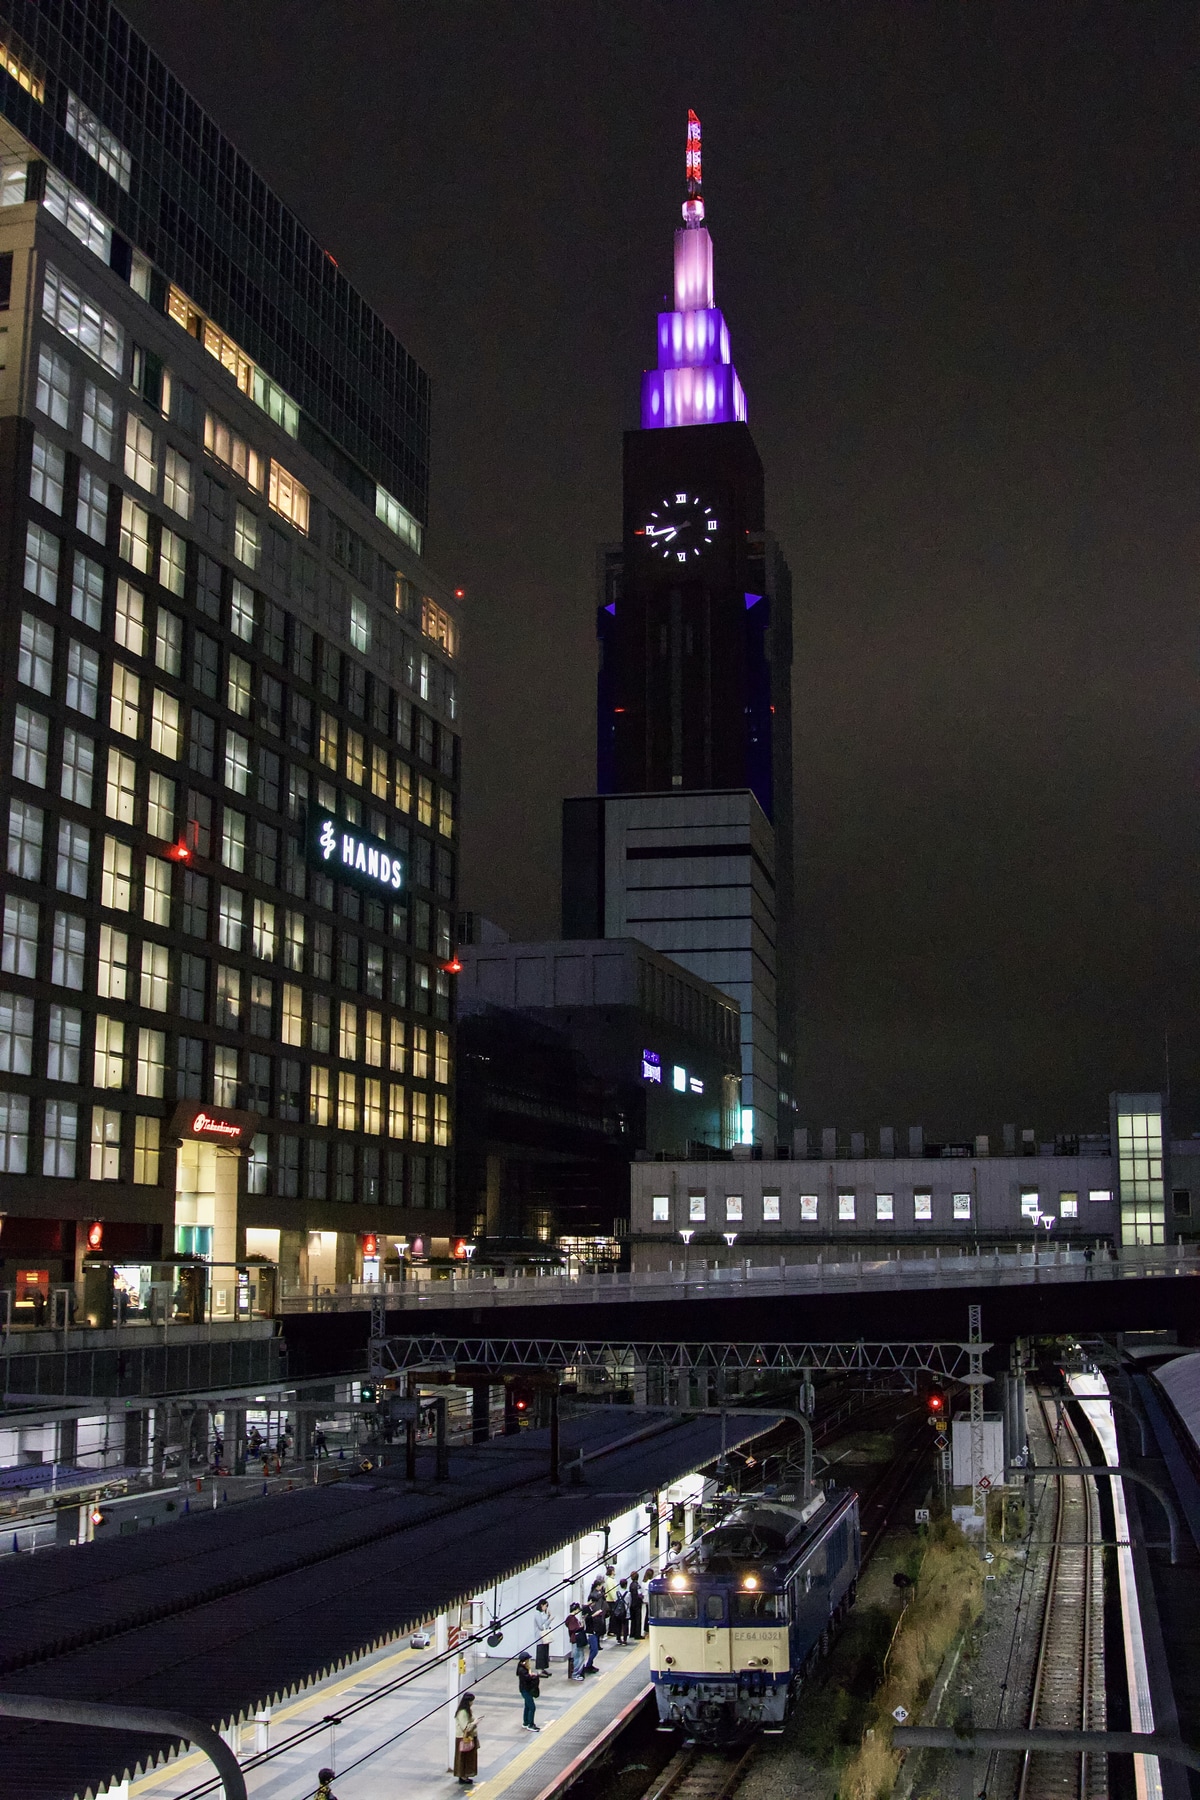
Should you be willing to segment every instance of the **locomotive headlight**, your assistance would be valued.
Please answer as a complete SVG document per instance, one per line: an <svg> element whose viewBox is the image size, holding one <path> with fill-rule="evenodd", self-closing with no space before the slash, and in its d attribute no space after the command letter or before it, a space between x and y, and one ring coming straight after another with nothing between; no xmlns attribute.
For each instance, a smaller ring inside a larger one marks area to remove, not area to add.
<svg viewBox="0 0 1200 1800"><path fill-rule="evenodd" d="M757 1577L753 1575L748 1575L744 1577L742 1585L746 1590L754 1590L758 1588L759 1583Z"/></svg>
<svg viewBox="0 0 1200 1800"><path fill-rule="evenodd" d="M679 1592L687 1591L688 1585L687 1578L681 1574L673 1574L670 1579L669 1585L672 1591Z"/></svg>

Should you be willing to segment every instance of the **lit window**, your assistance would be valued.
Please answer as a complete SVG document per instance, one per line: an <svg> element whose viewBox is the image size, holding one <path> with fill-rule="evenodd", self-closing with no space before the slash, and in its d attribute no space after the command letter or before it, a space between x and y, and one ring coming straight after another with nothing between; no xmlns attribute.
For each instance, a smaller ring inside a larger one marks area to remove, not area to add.
<svg viewBox="0 0 1200 1800"><path fill-rule="evenodd" d="M214 1050L214 1069L213 1090L214 1104L233 1108L238 1102L237 1051L233 1047L219 1047Z"/></svg>
<svg viewBox="0 0 1200 1800"><path fill-rule="evenodd" d="M727 1195L725 1203L725 1216L727 1222L741 1222L743 1218L743 1197L739 1195Z"/></svg>
<svg viewBox="0 0 1200 1800"><path fill-rule="evenodd" d="M29 522L26 531L26 541L24 587L32 594L51 605L56 605L60 547L58 538L40 526Z"/></svg>
<svg viewBox="0 0 1200 1800"><path fill-rule="evenodd" d="M389 761L387 749L375 744L372 749L371 789L373 796L386 800L389 794Z"/></svg>
<svg viewBox="0 0 1200 1800"><path fill-rule="evenodd" d="M106 542L108 526L109 482L84 466L79 470L76 511L76 525L78 530L102 545Z"/></svg>
<svg viewBox="0 0 1200 1800"><path fill-rule="evenodd" d="M365 755L363 734L348 728L346 735L346 776L349 781L362 785L366 778Z"/></svg>
<svg viewBox="0 0 1200 1800"><path fill-rule="evenodd" d="M69 640L66 694L66 705L91 718L97 717L99 686L99 658L97 653L75 640Z"/></svg>
<svg viewBox="0 0 1200 1800"><path fill-rule="evenodd" d="M234 653L229 660L229 669L227 687L227 707L237 715L245 717L249 715L251 698L251 665L244 659Z"/></svg>
<svg viewBox="0 0 1200 1800"><path fill-rule="evenodd" d="M222 886L219 895L218 924L218 940L222 947L235 951L241 951L244 928L244 904L241 890L227 886Z"/></svg>
<svg viewBox="0 0 1200 1800"><path fill-rule="evenodd" d="M89 156L127 192L130 188L132 165L131 155L121 142L73 92L68 92L66 118L66 130Z"/></svg>
<svg viewBox="0 0 1200 1800"><path fill-rule="evenodd" d="M253 637L255 621L255 598L253 590L239 580L234 579L232 586L231 611L231 629L238 638L245 642L250 642Z"/></svg>
<svg viewBox="0 0 1200 1800"><path fill-rule="evenodd" d="M652 1222L668 1222L670 1215L670 1204L669 1195L652 1196L651 1205Z"/></svg>
<svg viewBox="0 0 1200 1800"><path fill-rule="evenodd" d="M839 1221L846 1222L854 1220L856 1215L855 1208L855 1193L851 1191L839 1191L838 1196L838 1215Z"/></svg>
<svg viewBox="0 0 1200 1800"><path fill-rule="evenodd" d="M165 504L185 519L191 518L193 504L192 464L176 450L168 446L164 458L163 500Z"/></svg>
<svg viewBox="0 0 1200 1800"><path fill-rule="evenodd" d="M216 1021L219 1026L230 1028L238 1024L241 1011L241 973L238 969L225 965L219 965L217 972L217 998Z"/></svg>
<svg viewBox="0 0 1200 1800"><path fill-rule="evenodd" d="M163 840L171 839L174 832L175 804L176 789L174 779L152 770L149 775L148 792L147 827L148 834Z"/></svg>
<svg viewBox="0 0 1200 1800"><path fill-rule="evenodd" d="M226 736L224 775L226 788L230 791L244 796L248 791L250 772L250 742L242 735L233 731L227 731Z"/></svg>
<svg viewBox="0 0 1200 1800"><path fill-rule="evenodd" d="M411 1056L411 1074L419 1080L428 1079L429 1072L428 1041L428 1028L414 1025L412 1029Z"/></svg>
<svg viewBox="0 0 1200 1800"><path fill-rule="evenodd" d="M32 998L8 993L0 993L0 1071L26 1075L32 1074L32 1053L34 1008Z"/></svg>
<svg viewBox="0 0 1200 1800"><path fill-rule="evenodd" d="M88 827L68 820L61 820L59 826L56 884L59 890L75 897L86 897L90 854L90 831Z"/></svg>
<svg viewBox="0 0 1200 1800"><path fill-rule="evenodd" d="M410 1131L414 1142L423 1143L428 1141L428 1095L418 1090L413 1090L411 1097Z"/></svg>
<svg viewBox="0 0 1200 1800"><path fill-rule="evenodd" d="M11 895L5 899L3 922L3 937L0 946L0 966L5 972L31 978L36 975L39 931L39 909L36 901Z"/></svg>
<svg viewBox="0 0 1200 1800"><path fill-rule="evenodd" d="M243 872L245 867L246 816L226 806L223 813L222 830L222 861L224 866L235 872Z"/></svg>
<svg viewBox="0 0 1200 1800"><path fill-rule="evenodd" d="M801 1194L800 1199L800 1214L801 1222L814 1223L818 1221L818 1196L811 1194Z"/></svg>
<svg viewBox="0 0 1200 1800"><path fill-rule="evenodd" d="M120 556L142 573L149 573L151 566L150 516L146 509L140 506L128 496L122 498L122 508L120 538Z"/></svg>
<svg viewBox="0 0 1200 1800"><path fill-rule="evenodd" d="M0 1172L26 1173L28 1157L28 1137L29 1101L27 1096L10 1093L0 1093Z"/></svg>
<svg viewBox="0 0 1200 1800"><path fill-rule="evenodd" d="M123 578L118 581L115 614L115 641L121 647L137 657L144 653L145 635L143 594Z"/></svg>
<svg viewBox="0 0 1200 1800"><path fill-rule="evenodd" d="M268 497L271 508L304 535L308 535L310 514L310 494L300 481L273 459L270 464Z"/></svg>
<svg viewBox="0 0 1200 1800"><path fill-rule="evenodd" d="M433 1099L433 1141L437 1146L444 1147L450 1144L449 1097L445 1094L434 1094Z"/></svg>
<svg viewBox="0 0 1200 1800"><path fill-rule="evenodd" d="M106 1089L121 1089L125 1082L125 1027L123 1021L99 1014L95 1020L93 1086Z"/></svg>
<svg viewBox="0 0 1200 1800"><path fill-rule="evenodd" d="M48 211L55 217L87 248L107 266L111 262L112 230L102 213L54 169L48 168L45 179L44 203Z"/></svg>
<svg viewBox="0 0 1200 1800"><path fill-rule="evenodd" d="M764 1222L778 1222L780 1218L780 1204L781 1196L777 1193L764 1193L762 1200Z"/></svg>
<svg viewBox="0 0 1200 1800"><path fill-rule="evenodd" d="M49 722L45 716L22 704L17 706L14 720L13 775L18 779L40 788L46 787Z"/></svg>
<svg viewBox="0 0 1200 1800"><path fill-rule="evenodd" d="M407 1095L405 1086L401 1084L391 1083L388 1092L388 1132L391 1137L401 1139L408 1135L407 1107Z"/></svg>
<svg viewBox="0 0 1200 1800"><path fill-rule="evenodd" d="M100 927L97 992L101 998L123 1000L127 997L128 957L128 934L107 925Z"/></svg>
<svg viewBox="0 0 1200 1800"><path fill-rule="evenodd" d="M1022 1217L1035 1222L1041 1212L1039 1190L1023 1187L1020 1191L1020 1211Z"/></svg>
<svg viewBox="0 0 1200 1800"><path fill-rule="evenodd" d="M35 407L59 427L66 428L69 423L72 370L69 360L46 345L42 345L39 351L38 372L35 393Z"/></svg>
<svg viewBox="0 0 1200 1800"><path fill-rule="evenodd" d="M393 533L420 555L422 551L422 528L417 520L396 499L380 487L376 486L376 516Z"/></svg>
<svg viewBox="0 0 1200 1800"><path fill-rule="evenodd" d="M1090 1204L1110 1204L1112 1196L1111 1190L1089 1190L1088 1199Z"/></svg>
<svg viewBox="0 0 1200 1800"><path fill-rule="evenodd" d="M71 601L72 616L96 632L101 629L104 579L103 567L81 552L76 552L74 556Z"/></svg>
<svg viewBox="0 0 1200 1800"><path fill-rule="evenodd" d="M157 612L155 647L155 663L158 668L169 675L179 676L181 669L183 626L181 620L174 614L160 607Z"/></svg>
<svg viewBox="0 0 1200 1800"><path fill-rule="evenodd" d="M57 911L54 918L52 957L52 980L57 987L78 991L83 988L86 935L84 920L79 916Z"/></svg>
<svg viewBox="0 0 1200 1800"><path fill-rule="evenodd" d="M312 1065L309 1072L309 1123L318 1126L328 1126L330 1119L329 1070L319 1065Z"/></svg>
<svg viewBox="0 0 1200 1800"><path fill-rule="evenodd" d="M1078 1193L1073 1191L1062 1191L1059 1196L1059 1209L1060 1217L1064 1219L1076 1219L1078 1215Z"/></svg>
<svg viewBox="0 0 1200 1800"><path fill-rule="evenodd" d="M453 835L454 827L454 795L448 790L443 788L438 791L438 826L439 834L448 838Z"/></svg>
<svg viewBox="0 0 1200 1800"><path fill-rule="evenodd" d="M125 437L124 470L127 477L151 493L156 492L158 469L156 457L154 432L149 425L131 411L127 416Z"/></svg>
<svg viewBox="0 0 1200 1800"><path fill-rule="evenodd" d="M43 1176L71 1179L76 1175L77 1160L78 1108L76 1102L49 1098L45 1103L43 1137Z"/></svg>
<svg viewBox="0 0 1200 1800"><path fill-rule="evenodd" d="M914 1195L914 1217L917 1222L932 1222L932 1192L925 1190L915 1190Z"/></svg>
<svg viewBox="0 0 1200 1800"><path fill-rule="evenodd" d="M336 717L323 711L320 715L319 759L324 766L336 771L338 766L338 742L339 726Z"/></svg>
<svg viewBox="0 0 1200 1800"><path fill-rule="evenodd" d="M893 1221L895 1216L894 1207L894 1194L876 1194L876 1220L889 1222Z"/></svg>
<svg viewBox="0 0 1200 1800"><path fill-rule="evenodd" d="M368 1077L363 1080L363 1130L373 1136L379 1136L382 1130L382 1084L378 1079Z"/></svg>
<svg viewBox="0 0 1200 1800"><path fill-rule="evenodd" d="M115 747L109 747L106 793L106 813L108 817L130 826L135 822L137 765L132 757L125 754Z"/></svg>
<svg viewBox="0 0 1200 1800"><path fill-rule="evenodd" d="M160 584L176 595L183 596L186 577L186 540L179 534L164 526L161 531L158 580Z"/></svg>
<svg viewBox="0 0 1200 1800"><path fill-rule="evenodd" d="M428 777L420 776L418 784L418 795L417 814L419 822L424 826L432 826L434 821L434 805L433 801L434 785Z"/></svg>
<svg viewBox="0 0 1200 1800"><path fill-rule="evenodd" d="M75 1084L80 1081L80 1052L82 1028L82 1015L78 1009L53 1003L49 1009L46 1074L48 1079Z"/></svg>
<svg viewBox="0 0 1200 1800"><path fill-rule="evenodd" d="M112 460L117 413L115 402L105 391L89 380L85 383L81 424L81 434L84 445L105 460Z"/></svg>
<svg viewBox="0 0 1200 1800"><path fill-rule="evenodd" d="M352 1131L358 1129L357 1076L352 1072L343 1070L339 1072L338 1089L338 1129Z"/></svg>
<svg viewBox="0 0 1200 1800"><path fill-rule="evenodd" d="M303 1040L303 998L302 989L295 984L285 983L282 992L281 1033L282 1041L286 1046L301 1047Z"/></svg>
<svg viewBox="0 0 1200 1800"><path fill-rule="evenodd" d="M412 802L412 768L406 763L397 759L395 766L394 805L400 811L406 813L411 812Z"/></svg>
<svg viewBox="0 0 1200 1800"><path fill-rule="evenodd" d="M47 439L39 432L35 432L33 438L29 494L32 500L56 514L61 514L63 505L63 487L65 471L65 452Z"/></svg>
<svg viewBox="0 0 1200 1800"><path fill-rule="evenodd" d="M340 1009L339 1034L339 1056L344 1060L358 1060L358 1035L357 1008L354 1003L342 1002Z"/></svg>
<svg viewBox="0 0 1200 1800"><path fill-rule="evenodd" d="M37 880L40 875L44 820L44 816L41 808L20 800L10 800L7 868L9 873L30 880Z"/></svg>
<svg viewBox="0 0 1200 1800"><path fill-rule="evenodd" d="M424 635L439 644L448 656L454 656L457 651L457 628L450 614L427 597L423 597L421 622Z"/></svg>
<svg viewBox="0 0 1200 1800"><path fill-rule="evenodd" d="M371 623L369 611L364 601L352 599L350 605L350 638L355 649L365 654L371 651Z"/></svg>
<svg viewBox="0 0 1200 1800"><path fill-rule="evenodd" d="M442 1030L435 1033L434 1082L444 1086L450 1085L450 1051L448 1034Z"/></svg>
<svg viewBox="0 0 1200 1800"><path fill-rule="evenodd" d="M248 395L253 396L254 365L237 344L217 327L211 320L204 318L198 335L204 347L233 377L239 388Z"/></svg>
<svg viewBox="0 0 1200 1800"><path fill-rule="evenodd" d="M253 952L256 958L265 961L275 960L277 941L276 922L276 908L274 903L255 899L253 909Z"/></svg>
<svg viewBox="0 0 1200 1800"><path fill-rule="evenodd" d="M133 738L137 738L139 725L140 679L135 672L119 663L113 663L109 727L114 731Z"/></svg>
<svg viewBox="0 0 1200 1800"><path fill-rule="evenodd" d="M159 1180L160 1140L160 1121L157 1117L137 1116L135 1120L135 1135L133 1173L133 1182L138 1185L158 1186Z"/></svg>
<svg viewBox="0 0 1200 1800"><path fill-rule="evenodd" d="M78 344L84 352L114 375L121 376L124 358L124 333L118 321L100 308L75 285L63 277L52 264L45 265L42 308L44 317L65 336Z"/></svg>
<svg viewBox="0 0 1200 1800"><path fill-rule="evenodd" d="M92 1115L90 1177L94 1180L110 1180L115 1181L119 1179L121 1114L117 1111L100 1107L93 1107Z"/></svg>
<svg viewBox="0 0 1200 1800"><path fill-rule="evenodd" d="M706 1209L706 1198L704 1194L690 1194L689 1199L689 1221L704 1221Z"/></svg>
<svg viewBox="0 0 1200 1800"><path fill-rule="evenodd" d="M971 1195L967 1193L953 1194L952 1203L952 1215L955 1221L969 1221L971 1217Z"/></svg>
<svg viewBox="0 0 1200 1800"><path fill-rule="evenodd" d="M138 296L148 301L150 297L152 266L148 259L135 249L132 255L130 277L130 286Z"/></svg>
<svg viewBox="0 0 1200 1800"><path fill-rule="evenodd" d="M132 865L132 852L131 847L115 837L107 836L104 841L101 902L104 907L125 912L131 911Z"/></svg>
<svg viewBox="0 0 1200 1800"><path fill-rule="evenodd" d="M205 423L205 448L216 461L229 468L256 491L261 492L263 487L262 460L254 449L213 413L207 411Z"/></svg>
<svg viewBox="0 0 1200 1800"><path fill-rule="evenodd" d="M27 613L22 613L19 645L18 680L40 694L49 694L51 688L55 630Z"/></svg>
<svg viewBox="0 0 1200 1800"><path fill-rule="evenodd" d="M287 911L285 919L284 950L285 965L290 969L302 972L303 966L305 939L305 916L297 911Z"/></svg>
<svg viewBox="0 0 1200 1800"><path fill-rule="evenodd" d="M171 864L149 856L146 860L143 889L143 917L147 922L164 928L169 927L172 890L172 873Z"/></svg>
<svg viewBox="0 0 1200 1800"><path fill-rule="evenodd" d="M235 511L234 544L234 556L249 569L258 569L261 552L261 527L258 516L238 502Z"/></svg>
<svg viewBox="0 0 1200 1800"><path fill-rule="evenodd" d="M0 65L12 78L25 91L39 104L44 104L44 83L36 74L30 65L4 43L0 41Z"/></svg>

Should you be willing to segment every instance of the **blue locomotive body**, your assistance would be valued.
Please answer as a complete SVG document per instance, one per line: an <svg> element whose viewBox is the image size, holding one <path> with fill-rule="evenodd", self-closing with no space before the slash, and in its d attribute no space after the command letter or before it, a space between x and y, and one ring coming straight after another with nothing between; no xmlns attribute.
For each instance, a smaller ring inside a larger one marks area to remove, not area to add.
<svg viewBox="0 0 1200 1800"><path fill-rule="evenodd" d="M661 1726L677 1725L696 1740L719 1743L762 1732L780 1731L806 1670L826 1651L832 1629L854 1602L860 1559L858 1494L840 1490L821 1494L803 1506L780 1499L750 1497L698 1540L649 1585L650 1661Z"/></svg>

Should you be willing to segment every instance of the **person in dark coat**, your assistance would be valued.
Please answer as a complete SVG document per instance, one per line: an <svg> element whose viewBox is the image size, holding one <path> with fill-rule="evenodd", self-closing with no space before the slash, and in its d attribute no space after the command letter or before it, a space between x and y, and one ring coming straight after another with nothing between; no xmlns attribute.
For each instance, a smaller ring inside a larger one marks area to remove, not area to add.
<svg viewBox="0 0 1200 1800"><path fill-rule="evenodd" d="M636 1572L630 1579L629 1591L630 1634L636 1640L641 1639L645 1607L645 1600L639 1577Z"/></svg>
<svg viewBox="0 0 1200 1800"><path fill-rule="evenodd" d="M600 1642L605 1626L605 1613L602 1596L595 1599L589 1599L585 1614L585 1620L589 1653L587 1661L582 1672L585 1676L591 1673L599 1673L594 1662L600 1650Z"/></svg>
<svg viewBox="0 0 1200 1800"><path fill-rule="evenodd" d="M565 1628L571 1647L571 1665L568 1677L569 1681L582 1681L584 1663L588 1647L588 1636L586 1626L579 1610L573 1605L570 1609L565 1620Z"/></svg>
<svg viewBox="0 0 1200 1800"><path fill-rule="evenodd" d="M621 1646L627 1645L629 1638L629 1605L628 1582L623 1578L618 1584L609 1613L609 1634L614 1637Z"/></svg>
<svg viewBox="0 0 1200 1800"><path fill-rule="evenodd" d="M315 1800L337 1800L332 1791L332 1786L335 1776L334 1769L325 1767L318 1771L318 1785L315 1795Z"/></svg>
<svg viewBox="0 0 1200 1800"><path fill-rule="evenodd" d="M527 1653L520 1655L517 1665L518 1687L523 1700L524 1710L522 1728L531 1731L540 1731L540 1727L535 1724L535 1711L536 1701L540 1693L540 1680L531 1666L529 1657Z"/></svg>

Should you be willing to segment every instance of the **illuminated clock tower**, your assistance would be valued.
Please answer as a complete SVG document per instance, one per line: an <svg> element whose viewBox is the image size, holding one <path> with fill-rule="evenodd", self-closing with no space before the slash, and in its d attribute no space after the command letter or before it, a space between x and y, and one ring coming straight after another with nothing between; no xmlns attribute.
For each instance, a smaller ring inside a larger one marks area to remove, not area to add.
<svg viewBox="0 0 1200 1800"><path fill-rule="evenodd" d="M684 220L674 240L674 309L657 316L657 365L641 378L641 428L624 434L622 543L603 552L597 723L597 801L568 800L564 817L564 935L638 936L739 999L743 1014L742 1136L769 1149L791 1137L792 951L791 584L787 565L766 528L763 468L749 430L745 397L731 359L730 332L714 300L712 241L704 221L699 120L689 112Z"/></svg>

